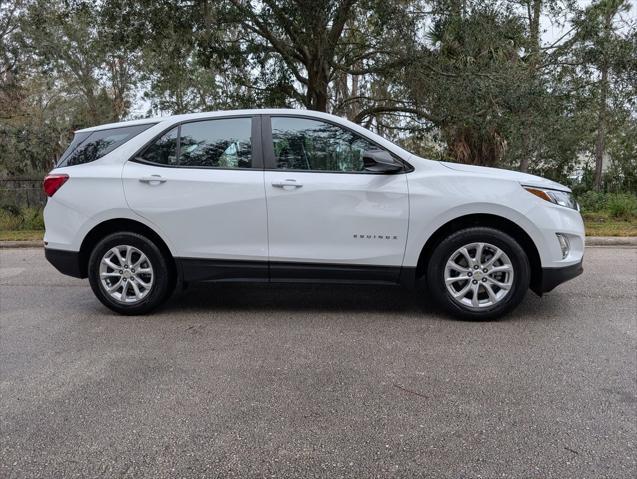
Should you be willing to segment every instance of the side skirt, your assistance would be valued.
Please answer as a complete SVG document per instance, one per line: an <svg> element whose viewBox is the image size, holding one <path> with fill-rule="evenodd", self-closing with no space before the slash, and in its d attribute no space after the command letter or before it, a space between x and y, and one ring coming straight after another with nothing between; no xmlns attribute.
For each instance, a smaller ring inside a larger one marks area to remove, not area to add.
<svg viewBox="0 0 637 479"><path fill-rule="evenodd" d="M413 287L414 281L415 268L402 268L397 266L358 265L323 263L275 262L188 258L175 258L183 283L203 281L220 282L283 282L316 283L331 283L402 284L408 287Z"/></svg>

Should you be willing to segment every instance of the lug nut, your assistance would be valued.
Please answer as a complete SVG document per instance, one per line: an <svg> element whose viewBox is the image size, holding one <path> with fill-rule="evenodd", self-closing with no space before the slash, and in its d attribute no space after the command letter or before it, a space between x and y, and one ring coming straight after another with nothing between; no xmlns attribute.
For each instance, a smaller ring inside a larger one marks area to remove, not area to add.
<svg viewBox="0 0 637 479"><path fill-rule="evenodd" d="M472 277L472 273L470 272L468 272L467 275L468 277Z"/></svg>
<svg viewBox="0 0 637 479"><path fill-rule="evenodd" d="M488 279L484 278L483 277L482 282L486 282L487 280Z"/></svg>
<svg viewBox="0 0 637 479"><path fill-rule="evenodd" d="M478 270L476 269L479 269L479 267L480 266L476 265L475 264L474 269Z"/></svg>
<svg viewBox="0 0 637 479"><path fill-rule="evenodd" d="M119 270L119 274L123 274L123 270Z"/></svg>
<svg viewBox="0 0 637 479"><path fill-rule="evenodd" d="M474 285L479 283L478 282L477 280L473 280L472 282Z"/></svg>
<svg viewBox="0 0 637 479"><path fill-rule="evenodd" d="M488 271L487 267L486 269L485 267L483 270L484 273L487 273Z"/></svg>

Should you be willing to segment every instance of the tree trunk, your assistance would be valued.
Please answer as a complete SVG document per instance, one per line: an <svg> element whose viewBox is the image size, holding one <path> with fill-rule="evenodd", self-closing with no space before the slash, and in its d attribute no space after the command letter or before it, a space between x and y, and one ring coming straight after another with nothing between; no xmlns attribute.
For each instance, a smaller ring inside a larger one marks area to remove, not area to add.
<svg viewBox="0 0 637 479"><path fill-rule="evenodd" d="M602 188L603 160L605 149L605 145L607 125L607 99L609 87L609 82L608 78L609 70L609 63L606 55L604 55L600 67L601 74L599 107L597 127L597 133L595 145L595 164L594 189L599 192ZM610 35L612 27L612 21L617 10L609 9L605 15L605 19L604 28L606 36Z"/></svg>
<svg viewBox="0 0 637 479"><path fill-rule="evenodd" d="M448 154L457 161L461 163L482 166L496 166L503 158L506 148L506 142L496 130L492 129L485 133L477 133L470 128L462 127L460 128L450 128L445 129L445 135L447 140L448 150Z"/></svg>
<svg viewBox="0 0 637 479"><path fill-rule="evenodd" d="M358 100L349 104L348 113L347 118L352 121L356 117L360 110L359 102ZM351 97L357 97L359 94L359 75L351 75L352 81Z"/></svg>
<svg viewBox="0 0 637 479"><path fill-rule="evenodd" d="M519 168L521 172L527 172L529 167L530 161L530 140L529 136L530 134L529 129L530 123L527 118L525 122L526 130L523 134L522 139L522 156Z"/></svg>
<svg viewBox="0 0 637 479"><path fill-rule="evenodd" d="M532 0L532 8L531 5L531 0L528 0L527 7L529 26L530 55L528 67L528 77L527 79L529 88L532 88L536 79L540 53L540 18L542 7L542 0ZM531 149L532 143L531 139L533 122L532 121L530 112L527 110L524 115L523 125L526 127L522 133L522 156L519 167L521 172L527 172L528 170L532 153ZM530 105L526 107L530 110Z"/></svg>
<svg viewBox="0 0 637 479"><path fill-rule="evenodd" d="M596 191L600 191L602 187L602 177L603 159L605 148L606 127L607 115L608 74L608 66L606 62L603 63L601 71L601 83L600 100L597 127L597 133L595 147L595 164L594 187Z"/></svg>
<svg viewBox="0 0 637 479"><path fill-rule="evenodd" d="M308 81L306 97L306 107L312 110L327 112L328 98L328 86L329 82L327 65L321 59L317 59L307 66L308 76Z"/></svg>

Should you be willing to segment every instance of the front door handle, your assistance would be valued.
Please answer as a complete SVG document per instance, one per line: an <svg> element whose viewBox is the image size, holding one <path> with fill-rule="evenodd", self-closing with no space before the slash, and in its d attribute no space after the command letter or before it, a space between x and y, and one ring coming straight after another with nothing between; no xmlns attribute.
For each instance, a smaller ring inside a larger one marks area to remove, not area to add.
<svg viewBox="0 0 637 479"><path fill-rule="evenodd" d="M296 182L296 180L292 179L286 179L285 181L279 182L273 182L272 185L274 187L281 188L290 187L299 188L303 186L303 185Z"/></svg>
<svg viewBox="0 0 637 479"><path fill-rule="evenodd" d="M156 183L161 184L166 182L168 180L158 175L151 175L151 176L139 178L139 181L142 183L151 184Z"/></svg>

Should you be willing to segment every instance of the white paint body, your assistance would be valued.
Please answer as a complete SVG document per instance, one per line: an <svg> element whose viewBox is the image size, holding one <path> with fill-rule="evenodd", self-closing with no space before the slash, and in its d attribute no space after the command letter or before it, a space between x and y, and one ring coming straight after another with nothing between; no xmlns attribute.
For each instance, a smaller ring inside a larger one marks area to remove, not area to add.
<svg viewBox="0 0 637 479"><path fill-rule="evenodd" d="M318 112L287 110L247 110L173 116L154 120L139 120L118 125L158 122L153 126L98 160L87 164L55 169L52 173L67 173L70 178L48 201L45 210L47 248L78 252L87 233L104 221L120 218L132 219L148 226L162 238L174 257L415 267L426 242L439 228L455 218L470 214L490 214L511 220L524 230L537 246L542 267L565 267L581 262L584 249L584 226L578 211L547 202L527 192L521 185L569 191L567 187L539 177L506 170L443 163L420 158L367 130L342 118ZM310 117L339 124L382 146L412 166L414 171L397 174L380 175L252 169L244 170L166 168L129 161L141 148L170 127L188 120L270 114ZM570 241L570 253L563 259L556 233L563 233ZM166 182L153 184L139 182L139 178L160 175ZM291 180L303 186L278 188L271 184ZM103 125L88 130L107 128L115 125Z"/></svg>

